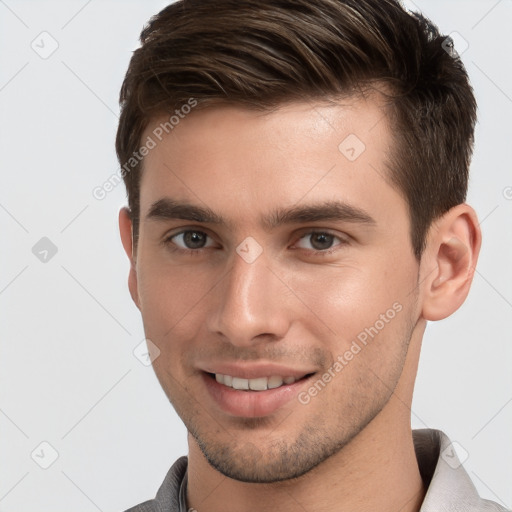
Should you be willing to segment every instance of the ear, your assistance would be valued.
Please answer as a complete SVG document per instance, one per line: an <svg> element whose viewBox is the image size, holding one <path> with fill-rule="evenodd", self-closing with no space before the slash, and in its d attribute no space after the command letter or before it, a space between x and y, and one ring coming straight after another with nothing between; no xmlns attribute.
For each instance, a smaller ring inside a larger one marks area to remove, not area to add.
<svg viewBox="0 0 512 512"><path fill-rule="evenodd" d="M121 240L125 251L130 261L130 268L128 281L128 285L132 299L138 308L140 309L140 302L138 292L138 286L136 268L136 262L133 241L133 234L132 223L129 210L127 207L123 207L119 213L119 224Z"/></svg>
<svg viewBox="0 0 512 512"><path fill-rule="evenodd" d="M440 320L449 316L459 308L467 297L472 281L481 245L481 232L475 210L465 203L451 209L431 226L427 239L425 251L420 264L420 273L424 298L422 311L423 317L427 320Z"/></svg>

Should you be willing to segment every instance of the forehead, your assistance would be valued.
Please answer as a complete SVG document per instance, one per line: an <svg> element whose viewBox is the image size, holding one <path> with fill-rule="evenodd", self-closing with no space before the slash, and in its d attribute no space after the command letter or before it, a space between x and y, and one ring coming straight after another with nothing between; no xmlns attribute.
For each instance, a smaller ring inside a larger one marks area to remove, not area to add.
<svg viewBox="0 0 512 512"><path fill-rule="evenodd" d="M384 106L376 99L364 99L359 97L344 99L336 103L297 102L282 106L270 112L255 111L236 106L217 106L191 112L171 120L169 115L164 115L150 122L143 136L143 141L152 141L153 148L145 155L141 183L141 215L143 216L155 201L163 197L204 205L213 210L250 219L253 214L270 211L277 206L290 206L304 200L341 200L351 203L365 204L391 199L387 195L395 196L400 201L399 195L387 182L386 177L389 173L386 164L393 143Z"/></svg>

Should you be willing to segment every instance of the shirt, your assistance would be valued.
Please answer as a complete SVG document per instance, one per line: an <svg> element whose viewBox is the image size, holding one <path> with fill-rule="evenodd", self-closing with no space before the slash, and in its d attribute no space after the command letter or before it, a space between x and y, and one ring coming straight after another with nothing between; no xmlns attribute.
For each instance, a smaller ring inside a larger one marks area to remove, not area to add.
<svg viewBox="0 0 512 512"><path fill-rule="evenodd" d="M419 429L413 431L413 439L420 473L427 490L420 512L511 512L495 502L480 498L469 476L460 462L449 438L442 431L430 429ZM188 457L183 456L176 461L170 469L155 498L129 509L124 512L187 512L186 494Z"/></svg>

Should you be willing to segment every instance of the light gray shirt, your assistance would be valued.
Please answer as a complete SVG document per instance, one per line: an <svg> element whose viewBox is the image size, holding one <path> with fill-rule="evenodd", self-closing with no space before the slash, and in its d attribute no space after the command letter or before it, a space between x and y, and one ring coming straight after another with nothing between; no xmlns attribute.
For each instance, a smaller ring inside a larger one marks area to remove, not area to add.
<svg viewBox="0 0 512 512"><path fill-rule="evenodd" d="M413 430L413 437L419 469L427 490L420 512L511 512L495 502L480 498L469 476L461 464L449 439L442 431L430 429ZM180 457L170 469L155 498L132 508L124 512L187 512L186 494L187 474L187 457Z"/></svg>

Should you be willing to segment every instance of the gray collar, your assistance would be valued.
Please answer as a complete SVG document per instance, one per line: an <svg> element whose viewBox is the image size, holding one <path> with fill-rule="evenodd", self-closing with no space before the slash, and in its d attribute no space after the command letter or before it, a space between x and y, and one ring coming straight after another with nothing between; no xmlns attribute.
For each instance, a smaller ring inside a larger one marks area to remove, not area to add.
<svg viewBox="0 0 512 512"><path fill-rule="evenodd" d="M427 492L423 503L419 512L510 512L499 504L480 498L474 486L462 465L449 438L441 431L429 429L413 430L413 439L420 472L427 488ZM186 496L187 478L187 457L181 457L172 466L158 492L156 498L131 509L125 512L187 512Z"/></svg>

